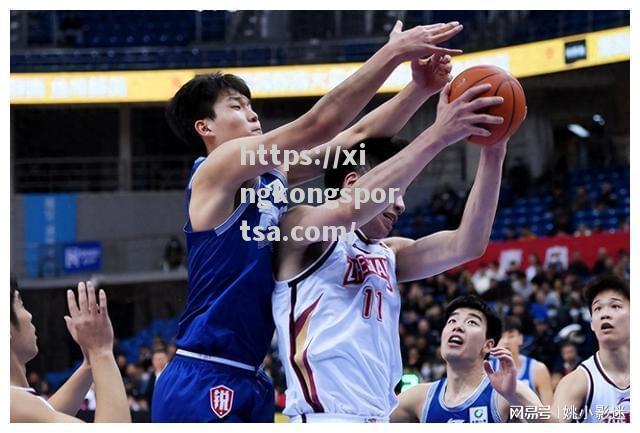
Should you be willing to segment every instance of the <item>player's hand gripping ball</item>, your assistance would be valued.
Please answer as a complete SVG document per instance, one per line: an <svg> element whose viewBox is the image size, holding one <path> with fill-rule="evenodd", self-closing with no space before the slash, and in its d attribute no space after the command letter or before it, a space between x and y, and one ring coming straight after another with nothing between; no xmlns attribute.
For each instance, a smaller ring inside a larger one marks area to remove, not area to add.
<svg viewBox="0 0 640 433"><path fill-rule="evenodd" d="M514 76L498 67L489 65L468 68L462 72L451 82L450 101L455 100L469 88L481 84L489 83L493 86L489 90L477 97L501 96L505 99L503 103L489 107L481 112L495 116L500 116L505 120L501 125L487 124L478 125L492 133L488 137L473 135L466 139L473 143L483 145L492 145L507 137L512 136L517 130L526 116L526 98L522 87Z"/></svg>

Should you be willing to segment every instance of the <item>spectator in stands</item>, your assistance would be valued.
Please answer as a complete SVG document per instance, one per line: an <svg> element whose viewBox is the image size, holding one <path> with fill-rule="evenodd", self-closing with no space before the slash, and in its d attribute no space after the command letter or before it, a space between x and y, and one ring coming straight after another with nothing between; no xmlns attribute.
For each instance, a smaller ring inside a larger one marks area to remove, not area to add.
<svg viewBox="0 0 640 433"><path fill-rule="evenodd" d="M151 372L149 376L144 394L148 404L148 408L152 408L152 398L156 380L160 375L166 366L169 360L165 347L161 347L157 346L153 351L151 361Z"/></svg>
<svg viewBox="0 0 640 433"><path fill-rule="evenodd" d="M184 259L185 255L183 246L179 240L176 236L171 236L165 247L162 268L165 272L178 269L184 269Z"/></svg>
<svg viewBox="0 0 640 433"><path fill-rule="evenodd" d="M536 239L537 237L528 226L522 226L520 230L520 235L519 240L529 240Z"/></svg>
<svg viewBox="0 0 640 433"><path fill-rule="evenodd" d="M608 182L603 182L600 187L601 192L599 196L596 201L596 206L598 210L615 208L617 204L618 200L617 196L613 189L612 185Z"/></svg>
<svg viewBox="0 0 640 433"><path fill-rule="evenodd" d="M94 287L91 283L78 285L78 301L71 290L67 291L67 298L70 315L64 317L70 334L80 347L85 358L81 366L61 388L47 400L35 394L35 390L29 387L26 375L26 363L38 354L36 331L31 321L32 317L23 304L15 281L12 277L10 288L10 422L81 422L75 417L93 381L96 385L98 400L95 417L95 422L130 422L131 418L126 400L125 390L113 354L113 331L107 310L107 301L105 293L101 289L97 299Z"/></svg>
<svg viewBox="0 0 640 433"><path fill-rule="evenodd" d="M592 232L584 223L580 223L577 228L573 235L575 236L573 237L584 237L591 236Z"/></svg>
<svg viewBox="0 0 640 433"><path fill-rule="evenodd" d="M517 238L515 230L511 227L506 227L504 230L504 235L503 233L504 239L505 241L509 241L516 240Z"/></svg>
<svg viewBox="0 0 640 433"><path fill-rule="evenodd" d="M529 191L529 187L531 180L531 173L528 165L522 157L519 156L515 158L513 165L509 169L507 178L511 186L513 194L517 196L527 196Z"/></svg>
<svg viewBox="0 0 640 433"><path fill-rule="evenodd" d="M482 295L489 290L490 286L491 279L495 277L495 273L491 271L485 263L481 263L478 268L474 273L471 278L472 283L475 290L478 295Z"/></svg>
<svg viewBox="0 0 640 433"><path fill-rule="evenodd" d="M587 193L584 186L579 186L576 190L576 194L574 199L572 203L572 209L574 212L581 211L586 211L592 209L592 204L591 199Z"/></svg>
<svg viewBox="0 0 640 433"><path fill-rule="evenodd" d="M458 225L462 211L463 203L458 193L449 183L445 183L433 194L431 202L431 209L434 214L444 215L447 219L447 228L454 228Z"/></svg>
<svg viewBox="0 0 640 433"><path fill-rule="evenodd" d="M613 273L618 277L628 281L630 278L630 262L629 253L621 248L618 253L618 263L615 265Z"/></svg>
<svg viewBox="0 0 640 433"><path fill-rule="evenodd" d="M605 273L607 268L607 262L610 257L609 257L607 249L604 247L599 247L597 254L597 258L593 265L592 274L599 275Z"/></svg>
<svg viewBox="0 0 640 433"><path fill-rule="evenodd" d="M630 220L628 216L623 219L620 219L620 224L619 222L618 230L626 232L629 232L630 230Z"/></svg>
<svg viewBox="0 0 640 433"><path fill-rule="evenodd" d="M529 355L548 366L553 364L556 355L555 351L554 336L549 323L550 322L546 320L539 319L534 321L534 327L532 347Z"/></svg>
<svg viewBox="0 0 640 433"><path fill-rule="evenodd" d="M528 265L525 270L526 276L528 281L531 282L536 275L540 272L542 268L540 262L538 258L535 254L529 254L528 259Z"/></svg>
<svg viewBox="0 0 640 433"><path fill-rule="evenodd" d="M522 333L526 335L530 335L534 333L535 328L533 318L526 307L524 298L518 294L513 294L511 298L511 303L510 314L520 319L522 326Z"/></svg>
<svg viewBox="0 0 640 433"><path fill-rule="evenodd" d="M580 251L576 250L572 252L572 258L569 266L567 271L570 273L575 275L582 279L586 279L590 277L591 273L587 265L582 259Z"/></svg>
<svg viewBox="0 0 640 433"><path fill-rule="evenodd" d="M581 362L576 345L570 341L566 341L562 343L560 350L560 357L557 361L552 370L552 374L551 376L554 389L561 378L574 370Z"/></svg>

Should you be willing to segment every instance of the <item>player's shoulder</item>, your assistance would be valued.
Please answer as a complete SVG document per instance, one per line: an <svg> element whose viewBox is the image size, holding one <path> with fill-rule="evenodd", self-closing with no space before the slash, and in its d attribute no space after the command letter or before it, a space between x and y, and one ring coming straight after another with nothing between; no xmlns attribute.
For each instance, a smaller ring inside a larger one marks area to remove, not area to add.
<svg viewBox="0 0 640 433"><path fill-rule="evenodd" d="M550 374L548 368L544 363L532 358L531 357L532 367L535 373L543 373Z"/></svg>
<svg viewBox="0 0 640 433"><path fill-rule="evenodd" d="M585 368L581 365L574 370L563 377L559 382L556 389L564 390L569 392L573 394L586 394L588 390L589 380L587 376L587 372Z"/></svg>
<svg viewBox="0 0 640 433"><path fill-rule="evenodd" d="M48 405L40 398L26 391L10 387L10 418L11 422L81 422L76 418L72 417L56 411Z"/></svg>

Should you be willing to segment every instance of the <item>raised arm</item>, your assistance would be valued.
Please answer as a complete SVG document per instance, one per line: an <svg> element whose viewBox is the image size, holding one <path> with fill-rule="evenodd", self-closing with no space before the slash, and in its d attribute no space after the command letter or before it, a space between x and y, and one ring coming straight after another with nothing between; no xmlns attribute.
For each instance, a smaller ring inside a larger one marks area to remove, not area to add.
<svg viewBox="0 0 640 433"><path fill-rule="evenodd" d="M383 137L390 137L396 135L421 106L432 96L438 93L450 79L451 65L451 56L436 54L426 59L415 59L411 61L412 81L392 98L366 115L352 126L339 134L332 140L313 149L313 152L323 156L327 151L331 156L326 160L333 161L337 150L346 150L368 138ZM289 167L288 180L290 185L294 185L308 181L323 174L323 167L312 164L304 165L299 163Z"/></svg>
<svg viewBox="0 0 640 433"><path fill-rule="evenodd" d="M47 401L58 411L73 416L77 413L83 401L93 382L91 368L86 358L78 369L72 375Z"/></svg>
<svg viewBox="0 0 640 433"><path fill-rule="evenodd" d="M95 384L96 402L95 422L131 422L130 412L124 385L113 354L113 329L108 315L106 293L101 289L97 301L94 285L90 282L85 286L84 282L78 285L78 303L71 289L67 293L67 298L70 314L66 320L71 323L76 331L77 342L87 352Z"/></svg>
<svg viewBox="0 0 640 433"><path fill-rule="evenodd" d="M372 190L379 187L387 191L394 190L403 194L407 187L426 165L445 147L471 134L488 135L489 131L474 125L478 123L496 123L503 119L488 115L473 114L476 110L503 102L501 97L492 97L476 98L490 88L489 84L471 87L458 99L449 104L448 97L450 85L445 86L441 94L436 122L419 136L405 148L388 160L376 166L359 178L355 173L350 174L352 181L339 199L330 201L318 207L300 206L291 211L281 222L282 232L289 234L294 227L316 227L320 229L325 226L350 227L352 223L359 227L371 220L389 205L388 200L377 203L371 200L359 204L359 209L355 198L360 190ZM296 245L305 245L313 242L306 240L296 241Z"/></svg>
<svg viewBox="0 0 640 433"><path fill-rule="evenodd" d="M415 240L404 238L390 238L385 242L396 251L398 281L412 281L433 276L481 256L487 248L498 202L503 163L506 153L507 138L496 145L483 147L474 183L466 204L460 225L456 230L443 231Z"/></svg>
<svg viewBox="0 0 640 433"><path fill-rule="evenodd" d="M450 39L463 28L456 23L418 27L402 32L402 23L398 22L391 33L390 40L352 75L322 98L306 113L292 122L265 134L234 139L217 148L210 153L193 180L189 214L195 230L205 230L215 227L229 215L232 209L220 207L232 200L243 183L279 166L280 162L268 157L266 163L241 164L242 155L251 154L256 155L260 148L271 150L274 145L282 156L286 150L300 151L310 149L330 140L343 130L364 107L395 68L404 61L434 54L457 54L462 51L440 48L435 45Z"/></svg>

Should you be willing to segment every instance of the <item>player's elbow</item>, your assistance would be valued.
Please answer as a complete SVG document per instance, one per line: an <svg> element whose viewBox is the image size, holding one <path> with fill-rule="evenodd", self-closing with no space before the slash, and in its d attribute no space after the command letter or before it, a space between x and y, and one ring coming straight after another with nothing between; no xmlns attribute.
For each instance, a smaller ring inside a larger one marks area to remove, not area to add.
<svg viewBox="0 0 640 433"><path fill-rule="evenodd" d="M466 235L458 230L456 233L454 244L462 263L481 258L485 253L488 246L488 242L479 242L472 236Z"/></svg>

